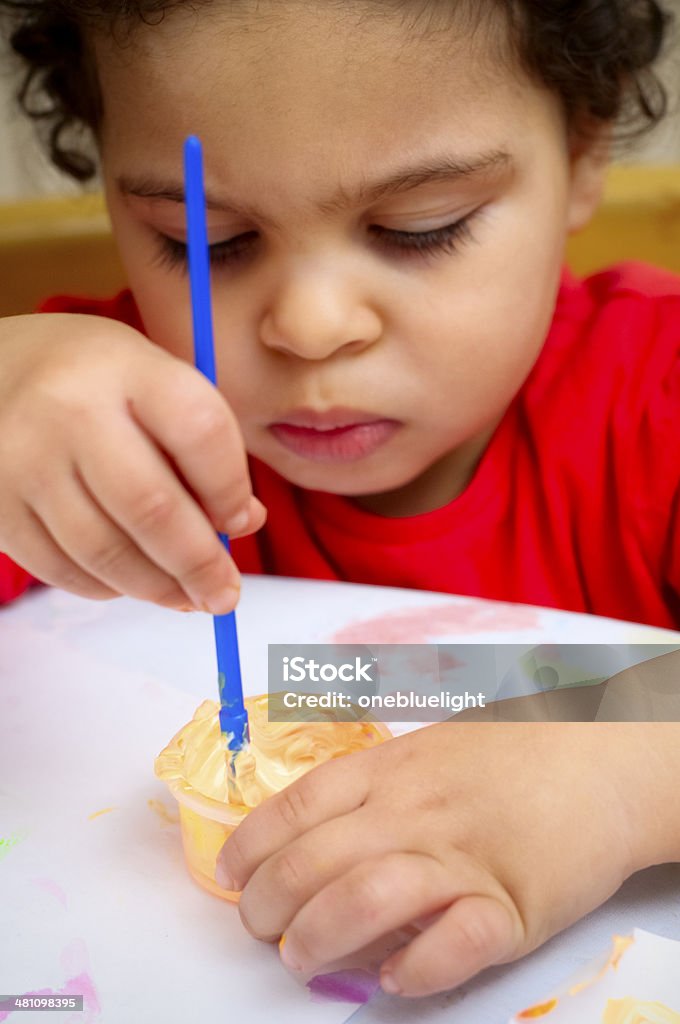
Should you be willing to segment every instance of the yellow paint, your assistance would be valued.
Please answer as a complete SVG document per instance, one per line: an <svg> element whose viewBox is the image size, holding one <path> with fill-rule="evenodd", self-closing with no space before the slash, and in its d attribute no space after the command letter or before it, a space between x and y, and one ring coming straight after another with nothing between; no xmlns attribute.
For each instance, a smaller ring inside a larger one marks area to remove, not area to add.
<svg viewBox="0 0 680 1024"><path fill-rule="evenodd" d="M533 1006L523 1011L517 1015L517 1020L523 1020L534 1019L548 1015L558 1006L558 999L552 999L547 1002Z"/></svg>
<svg viewBox="0 0 680 1024"><path fill-rule="evenodd" d="M247 699L251 741L248 750L255 760L253 787L257 791L252 804L258 803L281 790L316 766L339 756L371 746L390 736L389 730L380 723L368 721L354 722L312 721L274 722L268 721L268 696ZM190 721L171 741L156 759L155 770L157 776L182 791L198 794L228 805L228 776L225 740L220 730L218 717L219 705L214 701L203 701ZM231 806L245 810L241 804Z"/></svg>
<svg viewBox="0 0 680 1024"><path fill-rule="evenodd" d="M287 941L287 937L285 933L284 932L281 936L278 946L279 950L281 953Z"/></svg>
<svg viewBox="0 0 680 1024"><path fill-rule="evenodd" d="M228 756L219 725L219 705L213 701L204 701L196 711L192 719L171 741L155 760L155 774L165 781L178 802L184 852L188 870L198 883L216 895L234 902L239 899L239 893L225 890L215 882L216 861L223 844L255 804L278 792L316 766L350 752L374 746L392 736L385 724L370 721L352 722L315 721L299 722L268 722L268 696L246 698L251 738L249 752L254 758L255 765L249 784L248 803L229 803Z"/></svg>
<svg viewBox="0 0 680 1024"><path fill-rule="evenodd" d="M92 820L102 815L109 813L118 809L117 807L113 806L104 808L93 813L88 816L88 820Z"/></svg>
<svg viewBox="0 0 680 1024"><path fill-rule="evenodd" d="M597 982L611 969L616 970L624 954L634 943L634 936L614 936L612 952L603 967L592 977L576 985L569 989L569 995L575 995Z"/></svg>
<svg viewBox="0 0 680 1024"><path fill-rule="evenodd" d="M602 1019L601 1024L680 1024L680 1014L657 1002L646 1002L638 1001L631 997L621 999L612 999L608 1000Z"/></svg>
<svg viewBox="0 0 680 1024"><path fill-rule="evenodd" d="M154 799L149 799L147 802L149 808L153 811L165 822L169 824L175 824L179 823L179 815L170 811L162 801Z"/></svg>

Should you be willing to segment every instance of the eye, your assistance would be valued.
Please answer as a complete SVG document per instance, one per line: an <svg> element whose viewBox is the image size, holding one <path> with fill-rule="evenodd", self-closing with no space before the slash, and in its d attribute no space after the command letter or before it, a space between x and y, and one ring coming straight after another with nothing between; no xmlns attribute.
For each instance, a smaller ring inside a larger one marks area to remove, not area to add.
<svg viewBox="0 0 680 1024"><path fill-rule="evenodd" d="M209 246L209 258L212 266L221 266L227 264L234 264L244 257L250 250L253 242L257 237L257 233L253 231L241 234L231 239L215 243ZM179 267L186 270L188 262L186 243L156 231L157 252L154 264L172 268Z"/></svg>
<svg viewBox="0 0 680 1024"><path fill-rule="evenodd" d="M457 222L424 232L412 232L391 230L375 225L371 226L370 231L380 239L380 244L398 255L430 255L445 252L458 252L465 243L474 240L469 224L475 214L471 213Z"/></svg>
<svg viewBox="0 0 680 1024"><path fill-rule="evenodd" d="M445 252L458 252L466 242L475 241L469 226L475 211L457 222L424 232L410 232L387 229L373 224L369 230L379 241L381 246L399 257L436 255ZM208 246L211 265L217 267L236 264L250 253L258 235L254 230ZM155 231L157 243L156 265L187 270L187 243Z"/></svg>

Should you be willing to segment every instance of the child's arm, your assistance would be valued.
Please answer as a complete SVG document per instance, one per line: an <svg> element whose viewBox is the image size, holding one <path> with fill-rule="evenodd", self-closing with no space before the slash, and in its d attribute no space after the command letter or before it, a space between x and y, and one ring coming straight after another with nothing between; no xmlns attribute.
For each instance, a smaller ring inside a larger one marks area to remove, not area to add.
<svg viewBox="0 0 680 1024"><path fill-rule="evenodd" d="M674 651L640 663L618 673L600 684L558 688L528 696L495 701L484 708L468 709L455 716L456 723L477 721L530 722L623 722L680 722L680 651Z"/></svg>
<svg viewBox="0 0 680 1024"><path fill-rule="evenodd" d="M412 996L457 986L485 967L521 957L610 897L631 873L652 864L680 858L680 805L676 799L680 768L680 725L651 723L450 723L436 725L322 766L252 812L225 845L220 864L222 882L230 888L243 888L240 907L244 923L256 937L271 939L286 934L281 956L290 968L312 973L399 926L420 919L424 931L382 965L383 986Z"/></svg>
<svg viewBox="0 0 680 1024"><path fill-rule="evenodd" d="M239 582L237 569L216 535L216 529L237 537L257 530L264 522L264 507L252 496L243 441L235 418L222 396L194 368L160 350L132 327L107 318L77 314L38 314L0 320L0 549L37 578L82 595L100 599L126 594L174 607L195 606L226 613L236 604Z"/></svg>

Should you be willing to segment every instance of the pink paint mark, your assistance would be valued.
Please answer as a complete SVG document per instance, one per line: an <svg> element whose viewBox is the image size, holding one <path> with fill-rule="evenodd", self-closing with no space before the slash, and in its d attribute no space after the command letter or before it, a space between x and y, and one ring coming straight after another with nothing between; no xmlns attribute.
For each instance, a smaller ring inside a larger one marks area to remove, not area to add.
<svg viewBox="0 0 680 1024"><path fill-rule="evenodd" d="M82 1024L94 1024L98 1020L101 1008L94 984L88 973L82 972L81 974L68 980L63 991L66 995L83 994L83 1008L85 1012L85 1016L81 1018L79 1014L75 1019Z"/></svg>
<svg viewBox="0 0 680 1024"><path fill-rule="evenodd" d="M38 990L32 990L22 993L23 996L63 996L83 995L83 1011L76 1011L65 1020L63 1024L94 1024L98 1021L101 1008L93 983L88 974L84 972L76 976L68 979L60 989L47 988ZM0 1011L0 1022L5 1020L16 1011Z"/></svg>
<svg viewBox="0 0 680 1024"><path fill-rule="evenodd" d="M78 974L89 968L89 961L87 949L84 940L77 938L63 948L60 959L63 971L67 974Z"/></svg>
<svg viewBox="0 0 680 1024"><path fill-rule="evenodd" d="M65 909L68 905L68 898L65 892L53 879L47 878L36 878L32 880L34 884L56 898L60 902Z"/></svg>
<svg viewBox="0 0 680 1024"><path fill-rule="evenodd" d="M502 632L523 630L540 627L540 611L530 606L479 602L469 604L455 603L395 611L351 624L332 635L331 640L337 643L389 643L411 644L424 643L434 638L491 631Z"/></svg>
<svg viewBox="0 0 680 1024"><path fill-rule="evenodd" d="M464 667L466 663L451 654L441 651L438 658L439 670L442 672L450 672L458 668Z"/></svg>
<svg viewBox="0 0 680 1024"><path fill-rule="evenodd" d="M378 975L359 969L350 969L316 976L306 983L314 1002L334 1001L364 1004L380 989Z"/></svg>
<svg viewBox="0 0 680 1024"><path fill-rule="evenodd" d="M82 939L76 938L62 950L61 959L62 969L69 975L73 975L66 984L73 986L67 994L83 994L83 1004L84 1016L79 1012L74 1015L72 1019L73 1024L94 1024L98 1021L101 1008L97 994L89 972L89 958L86 944ZM65 1023L70 1024L71 1018Z"/></svg>

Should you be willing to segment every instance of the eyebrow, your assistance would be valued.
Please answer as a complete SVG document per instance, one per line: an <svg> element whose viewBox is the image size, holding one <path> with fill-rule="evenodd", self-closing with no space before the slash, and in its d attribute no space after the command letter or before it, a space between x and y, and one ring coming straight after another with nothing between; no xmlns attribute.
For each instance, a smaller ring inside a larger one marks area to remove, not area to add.
<svg viewBox="0 0 680 1024"><path fill-rule="evenodd" d="M378 181L361 183L352 195L342 187L331 197L315 204L315 210L326 215L342 212L354 205L371 205L382 199L409 191L425 184L433 184L469 179L497 169L514 167L514 162L509 152L497 149L467 158L458 158L448 155L433 159L419 165L399 169ZM122 174L115 179L121 194L146 198L166 200L180 204L184 204L184 187L177 181L155 179L149 176L134 176ZM276 222L252 205L228 202L206 189L206 208L218 211L243 214L250 218L275 227Z"/></svg>

